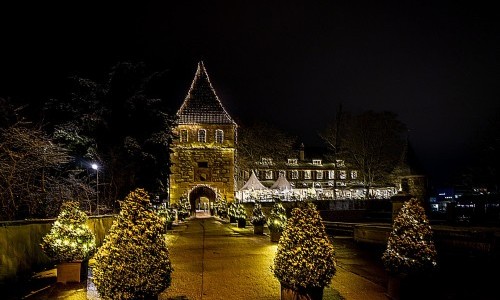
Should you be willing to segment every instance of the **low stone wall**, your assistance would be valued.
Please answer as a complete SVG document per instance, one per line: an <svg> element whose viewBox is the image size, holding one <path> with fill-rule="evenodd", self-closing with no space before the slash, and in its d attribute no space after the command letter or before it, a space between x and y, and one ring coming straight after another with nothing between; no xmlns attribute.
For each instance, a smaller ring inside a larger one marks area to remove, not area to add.
<svg viewBox="0 0 500 300"><path fill-rule="evenodd" d="M432 226L434 242L438 251L449 254L455 253L470 255L484 255L496 258L500 258L500 229L496 228L476 227L458 227L441 225ZM390 225L389 226L362 224L364 225L354 225L353 235L356 242L383 245L387 245L387 240L392 229Z"/></svg>
<svg viewBox="0 0 500 300"><path fill-rule="evenodd" d="M40 244L42 239L50 230L54 219L48 220L18 221L0 223L0 281L15 280L33 270L38 269L51 264L50 260L42 251ZM102 244L104 237L111 226L114 218L113 216L101 216L97 217L92 217L88 219L87 224L96 236L96 240L98 247Z"/></svg>

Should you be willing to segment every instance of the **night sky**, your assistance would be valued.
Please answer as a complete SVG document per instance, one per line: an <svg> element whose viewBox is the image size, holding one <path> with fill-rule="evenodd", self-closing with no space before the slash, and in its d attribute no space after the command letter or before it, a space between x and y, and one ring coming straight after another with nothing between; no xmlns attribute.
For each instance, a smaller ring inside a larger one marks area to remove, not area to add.
<svg viewBox="0 0 500 300"><path fill-rule="evenodd" d="M395 112L410 129L410 140L418 156L433 177L441 179L451 174L453 167L462 164L467 148L476 133L482 131L488 119L499 112L500 52L499 11L493 7L494 1L162 1L143 1L134 5L122 3L115 5L89 1L68 1L56 4L41 0L37 4L21 3L8 7L0 3L0 96L23 97L34 102L55 92L65 77L76 74L96 78L104 76L117 61L143 61L158 68L168 68L175 81L172 103L180 106L192 80L198 60L203 60L219 97L233 118L247 124L251 119L263 119L298 136L307 145L319 144L318 132L331 120L339 103L347 110L357 112L370 109L378 111L389 110Z"/></svg>

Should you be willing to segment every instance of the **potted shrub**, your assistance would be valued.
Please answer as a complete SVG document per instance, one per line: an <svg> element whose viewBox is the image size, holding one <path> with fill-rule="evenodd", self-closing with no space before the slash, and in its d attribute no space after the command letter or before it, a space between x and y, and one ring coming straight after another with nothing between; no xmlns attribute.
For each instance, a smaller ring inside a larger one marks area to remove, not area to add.
<svg viewBox="0 0 500 300"><path fill-rule="evenodd" d="M310 300L322 299L324 287L329 285L336 271L336 262L334 254L334 248L327 235L320 216L314 204L308 203L297 208L293 208L291 216L286 225L279 242L276 255L274 259L274 263L271 269L281 285L281 300L296 299L312 299Z"/></svg>
<svg viewBox="0 0 500 300"><path fill-rule="evenodd" d="M81 282L86 276L88 263L88 259L94 254L96 247L95 236L88 227L86 223L88 218L86 214L79 209L79 203L74 201L68 201L62 204L60 213L54 223L49 233L42 238L41 246L44 253L54 261L57 262L57 282Z"/></svg>
<svg viewBox="0 0 500 300"><path fill-rule="evenodd" d="M93 269L93 280L101 299L149 299L154 298L171 285L172 268L165 238L163 234L165 225L161 218L153 210L147 193L142 189L137 189L132 192L120 203L121 209L105 238L104 242L95 255L95 263Z"/></svg>
<svg viewBox="0 0 500 300"><path fill-rule="evenodd" d="M159 216L165 224L166 227L164 228L167 230L171 230L173 226L173 223L175 219L175 213L172 209L166 208L161 208L158 210L158 214Z"/></svg>
<svg viewBox="0 0 500 300"><path fill-rule="evenodd" d="M413 294L419 291L420 287L411 288L410 284L418 284L423 275L428 275L437 265L436 259L437 255L433 241L432 231L424 209L417 198L412 198L404 204L394 220L392 231L389 236L386 249L383 254L382 258L385 268L389 272L388 289L388 296L393 299L405 298L407 291Z"/></svg>
<svg viewBox="0 0 500 300"><path fill-rule="evenodd" d="M236 223L236 204L233 202L231 202L228 206L228 211L229 219L230 223Z"/></svg>
<svg viewBox="0 0 500 300"><path fill-rule="evenodd" d="M262 210L261 204L256 202L253 209L252 214L251 222L254 228L254 234L257 234L262 235L263 233L264 224L266 223L266 218Z"/></svg>
<svg viewBox="0 0 500 300"><path fill-rule="evenodd" d="M245 228L246 226L246 217L247 217L245 208L244 207L241 203L239 203L235 205L235 218L237 222L238 226L238 228Z"/></svg>
<svg viewBox="0 0 500 300"><path fill-rule="evenodd" d="M271 242L278 242L281 236L281 234L285 227L287 220L286 211L281 202L277 201L274 204L270 212L269 217L267 223L270 233L270 238Z"/></svg>

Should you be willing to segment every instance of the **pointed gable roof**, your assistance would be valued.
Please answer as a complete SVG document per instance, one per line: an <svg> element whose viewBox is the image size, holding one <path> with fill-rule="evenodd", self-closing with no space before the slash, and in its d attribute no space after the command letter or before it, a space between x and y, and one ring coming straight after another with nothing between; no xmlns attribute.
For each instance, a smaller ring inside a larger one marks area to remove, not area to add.
<svg viewBox="0 0 500 300"><path fill-rule="evenodd" d="M186 97L177 114L179 117L179 124L236 124L223 107L212 86L205 68L203 62L199 62L196 73Z"/></svg>
<svg viewBox="0 0 500 300"><path fill-rule="evenodd" d="M245 184L240 190L240 191L245 190L267 190L268 188L263 185L258 179L255 174L253 170L252 171L251 175L248 180Z"/></svg>

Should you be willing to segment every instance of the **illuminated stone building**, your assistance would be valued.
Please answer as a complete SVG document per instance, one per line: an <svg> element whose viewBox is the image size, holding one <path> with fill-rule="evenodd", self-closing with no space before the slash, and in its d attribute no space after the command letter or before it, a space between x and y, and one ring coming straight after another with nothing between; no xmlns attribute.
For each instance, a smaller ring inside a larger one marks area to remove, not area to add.
<svg viewBox="0 0 500 300"><path fill-rule="evenodd" d="M230 202L234 200L235 188L235 181L234 177L235 167L236 141L237 125L225 110L210 82L207 72L202 62L200 62L188 93L177 114L179 118L178 125L173 131L179 137L173 143L171 157L172 165L170 179L170 204L178 203L183 196L189 199L192 211L197 208L206 208L219 197Z"/></svg>
<svg viewBox="0 0 500 300"><path fill-rule="evenodd" d="M324 150L311 148L307 152L303 144L294 156L289 157L286 162L277 163L268 158L262 158L254 172L260 182L271 190L241 193L237 193L237 198L241 200L250 200L254 197L261 201L265 201L278 196L283 200L287 200L291 201L295 200L314 199L324 200L343 199L364 199L366 195L366 190L359 178L358 171L350 166L343 160L339 159L335 161L329 160ZM373 185L370 190L370 199L388 199L398 191L396 185ZM272 188L281 175L291 184L291 190L286 193L276 191ZM251 171L246 170L242 170L238 177L238 187L243 186L251 176Z"/></svg>

